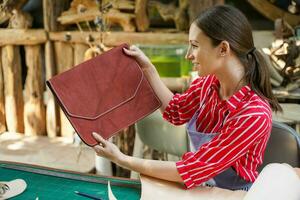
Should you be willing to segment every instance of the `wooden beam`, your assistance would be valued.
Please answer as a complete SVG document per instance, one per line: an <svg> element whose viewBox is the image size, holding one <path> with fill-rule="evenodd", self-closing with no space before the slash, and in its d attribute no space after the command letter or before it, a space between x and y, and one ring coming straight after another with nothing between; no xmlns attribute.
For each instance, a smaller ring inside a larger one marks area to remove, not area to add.
<svg viewBox="0 0 300 200"><path fill-rule="evenodd" d="M94 20L96 16L100 16L100 14L101 14L97 8L92 8L82 13L72 12L62 13L62 15L61 16L57 18L57 21L64 25L69 24L74 24L78 22L92 21Z"/></svg>
<svg viewBox="0 0 300 200"><path fill-rule="evenodd" d="M75 44L74 47L74 65L77 65L83 62L84 60L84 56L86 51L88 50L89 46L84 44L78 43L79 44Z"/></svg>
<svg viewBox="0 0 300 200"><path fill-rule="evenodd" d="M64 42L55 42L54 45L55 49L55 53L57 70L58 74L59 74L72 68L73 66L73 54L74 56L72 45ZM66 117L63 111L60 108L60 122L61 132L61 136L69 138L73 138L74 130L68 119Z"/></svg>
<svg viewBox="0 0 300 200"><path fill-rule="evenodd" d="M161 17L166 21L167 21L171 20L175 22L176 29L179 30L187 30L188 26L188 17L186 13L186 11L188 7L188 1L186 0L180 0L179 3L179 7L174 4L174 2L168 3L170 4L165 4L158 1L154 1L153 3L158 11Z"/></svg>
<svg viewBox="0 0 300 200"><path fill-rule="evenodd" d="M2 60L4 80L5 106L7 129L9 132L13 132L24 133L24 126L23 109L24 111L23 102L22 84L21 71L21 61L20 54L18 46L8 45L2 48Z"/></svg>
<svg viewBox="0 0 300 200"><path fill-rule="evenodd" d="M146 11L147 7L148 0L136 0L135 11L136 16L135 20L138 31L145 31L149 28L150 24L150 20L149 19Z"/></svg>
<svg viewBox="0 0 300 200"><path fill-rule="evenodd" d="M135 18L135 15L130 13L123 13L116 9L110 9L108 13L103 14L104 17L108 24L118 24L122 27L124 31L132 32L135 31L135 27L133 23L133 19ZM89 9L88 10L82 13L66 14L64 14L56 19L62 24L73 24L81 22L92 21L94 20L96 16L97 16L101 17L101 13L99 11L97 7Z"/></svg>
<svg viewBox="0 0 300 200"><path fill-rule="evenodd" d="M113 4L113 8L119 9L122 10L134 10L135 8L135 2L130 0L123 0L121 1L113 1L112 4Z"/></svg>
<svg viewBox="0 0 300 200"><path fill-rule="evenodd" d="M2 8L6 8L5 9L1 9L0 20L0 24L1 24L9 20L11 16L13 8L19 10L26 4L28 0L11 0L9 1L2 1L1 3Z"/></svg>
<svg viewBox="0 0 300 200"><path fill-rule="evenodd" d="M47 41L47 35L45 30L39 29L0 29L0 46L9 45L34 45L44 43Z"/></svg>
<svg viewBox="0 0 300 200"><path fill-rule="evenodd" d="M49 31L50 30L56 30L57 28L57 24L59 24L55 21L57 20L53 20L53 16L52 18L54 12L53 11L55 7L51 0L43 0L43 14L44 26L45 30Z"/></svg>
<svg viewBox="0 0 300 200"><path fill-rule="evenodd" d="M43 0L43 7L44 27L46 31L56 31L63 30L64 26L57 21L57 17L61 15L61 14L69 4L69 0ZM53 138L59 135L59 115L58 106L53 95L47 86L46 91L46 96L47 98L45 102L46 104L46 128L48 137ZM50 79L50 78L56 74L56 69L53 42L48 40L45 45L45 66L46 80Z"/></svg>
<svg viewBox="0 0 300 200"><path fill-rule="evenodd" d="M47 136L51 138L53 138L59 135L59 122L58 107L56 104L55 98L48 87L46 89L46 96L47 98L45 102L47 106L46 107L46 124ZM49 41L47 41L45 45L45 66L46 80L50 79L50 78L56 74L55 59L54 53L53 42Z"/></svg>
<svg viewBox="0 0 300 200"><path fill-rule="evenodd" d="M4 81L3 72L2 59L0 62L0 134L4 132L5 131L6 131L5 108L5 103L4 86ZM1 47L0 49L0 59L1 57Z"/></svg>
<svg viewBox="0 0 300 200"><path fill-rule="evenodd" d="M111 9L107 14L104 14L104 17L108 24L116 25L116 24L121 26L123 30L123 31L128 32L135 32L136 29L135 24L133 20L135 19L135 15L130 13L125 13L118 11L120 10L115 9Z"/></svg>
<svg viewBox="0 0 300 200"><path fill-rule="evenodd" d="M103 35L103 41L106 46L115 46L119 45L123 43L136 44L186 44L188 41L188 34L182 32L178 33L174 33L170 34L170 33L155 32L135 33L137 32L132 33L118 32L111 32ZM86 43L86 39L90 33L88 32L81 33L78 31L73 31L71 32L50 32L49 34L50 40L57 41L66 41L66 35L70 35L71 38L69 42L76 43ZM92 32L91 35L96 41L100 41L100 36L99 32Z"/></svg>
<svg viewBox="0 0 300 200"><path fill-rule="evenodd" d="M25 47L26 60L27 70L27 75L25 84L24 109L24 121L25 135L31 136L34 135L45 135L46 131L45 120L46 122L45 113L45 108L43 98L43 90L45 86L42 75L42 70L41 49L41 45L30 45Z"/></svg>
<svg viewBox="0 0 300 200"><path fill-rule="evenodd" d="M44 26L45 30L50 31L54 31L63 30L63 26L56 20L58 16L60 16L62 12L66 9L67 6L69 6L69 0L43 0L43 12Z"/></svg>
<svg viewBox="0 0 300 200"><path fill-rule="evenodd" d="M248 0L249 3L257 10L263 15L269 19L273 21L274 21L279 18L283 18L289 25L294 26L299 25L300 23L300 17L299 15L295 15L281 9L270 2L266 0Z"/></svg>
<svg viewBox="0 0 300 200"><path fill-rule="evenodd" d="M73 0L71 3L70 8L66 11L63 12L62 15L68 15L73 14L71 15L78 13L78 7L81 6L85 8L87 10L94 9L98 9L97 7L96 1L86 0ZM122 10L131 11L133 12L135 8L135 2L131 0L123 0L119 1L111 1L108 3L112 3L113 8L115 9Z"/></svg>

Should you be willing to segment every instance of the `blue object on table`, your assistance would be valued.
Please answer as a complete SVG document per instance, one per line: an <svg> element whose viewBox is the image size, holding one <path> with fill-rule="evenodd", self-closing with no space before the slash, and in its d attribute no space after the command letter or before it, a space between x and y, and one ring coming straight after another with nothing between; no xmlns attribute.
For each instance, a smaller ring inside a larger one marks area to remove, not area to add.
<svg viewBox="0 0 300 200"><path fill-rule="evenodd" d="M84 193L77 191L73 191L78 195L83 196L91 199L98 200L102 200L102 198L96 197L92 195Z"/></svg>

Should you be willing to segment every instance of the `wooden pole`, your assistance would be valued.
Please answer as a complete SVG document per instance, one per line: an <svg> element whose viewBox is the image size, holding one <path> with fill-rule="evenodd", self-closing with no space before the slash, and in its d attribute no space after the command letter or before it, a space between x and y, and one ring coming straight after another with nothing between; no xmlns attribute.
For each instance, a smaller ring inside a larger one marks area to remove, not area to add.
<svg viewBox="0 0 300 200"><path fill-rule="evenodd" d="M43 100L43 95L44 81L42 81L42 67L40 51L41 49L40 45L31 45L29 46L25 46L26 61L27 69L27 75L25 85L24 108L24 119L25 135L45 135L46 132L45 127L45 108Z"/></svg>
<svg viewBox="0 0 300 200"><path fill-rule="evenodd" d="M128 127L119 132L119 134L114 137L113 138L114 143L120 148L121 152L122 152L127 155L131 155L133 154L133 150L135 139L135 125L132 125ZM130 171L121 167L116 165L116 176L125 177L130 177Z"/></svg>
<svg viewBox="0 0 300 200"><path fill-rule="evenodd" d="M6 128L5 113L5 104L4 87L3 70L2 61L0 61L0 134L4 132L5 130L6 132ZM1 56L1 48L0 50L0 58Z"/></svg>
<svg viewBox="0 0 300 200"><path fill-rule="evenodd" d="M57 21L57 17L59 17L64 10L69 6L69 0L43 0L43 3L44 27L46 31L54 31L63 30L64 27L59 23Z"/></svg>
<svg viewBox="0 0 300 200"><path fill-rule="evenodd" d="M105 13L104 17L108 24L118 24L122 27L124 31L130 32L134 32L135 31L135 27L133 21L135 17L135 15L131 13L126 13L121 11L117 9L111 9L106 13ZM73 24L85 21L89 21L94 20L96 16L101 16L101 12L100 14L98 7L94 7L87 10L83 13L79 13L63 14L62 16L58 17L58 21L62 24L66 25L67 24Z"/></svg>
<svg viewBox="0 0 300 200"><path fill-rule="evenodd" d="M59 135L59 121L58 108L55 102L54 96L53 95L48 87L46 89L47 100L46 105L46 129L47 135L49 138L53 138ZM57 23L54 18L54 11L55 9L53 1L49 0L43 0L43 11L44 27L46 31L55 30L57 30ZM50 79L56 72L55 68L54 59L53 44L52 42L48 40L45 44L45 66L46 80Z"/></svg>
<svg viewBox="0 0 300 200"><path fill-rule="evenodd" d="M7 45L3 47L2 52L2 60L3 68L4 82L5 104L6 122L8 131L13 132L17 132L22 133L24 132L23 107L22 82L21 75L21 64L19 50L18 46Z"/></svg>
<svg viewBox="0 0 300 200"><path fill-rule="evenodd" d="M63 26L58 23L56 19L63 11L69 2L66 0L43 0L44 27L47 32L54 31L63 30ZM46 89L47 98L46 107L46 128L48 137L52 138L59 135L59 117L58 106L57 106L53 95L50 91L48 87ZM45 66L46 80L50 79L54 75L56 74L55 57L54 55L53 42L48 40L45 45Z"/></svg>
<svg viewBox="0 0 300 200"><path fill-rule="evenodd" d="M56 64L58 71L58 73L61 73L69 69L73 66L73 49L71 45L67 43L63 42L55 42L54 44L55 48L55 52ZM63 111L60 108L60 120L61 132L61 136L67 137L69 138L73 138L74 130L70 123L66 117Z"/></svg>
<svg viewBox="0 0 300 200"><path fill-rule="evenodd" d="M153 32L145 32L141 33L133 32L134 33L128 32L129 33L121 32L111 32L103 35L103 41L106 46L115 46L119 45L123 43L136 44L187 44L188 40L188 34L182 32L169 34L171 33ZM50 40L57 41L66 41L67 34L70 38L69 42L76 43L86 43L86 39L90 34L97 42L100 41L100 36L99 32L93 32L91 33L87 32L81 33L78 31L72 31L68 32L50 32L49 34Z"/></svg>
<svg viewBox="0 0 300 200"><path fill-rule="evenodd" d="M2 29L4 28L0 29L0 46L11 45L33 45L45 43L47 40L47 35L45 31L41 29Z"/></svg>
<svg viewBox="0 0 300 200"><path fill-rule="evenodd" d="M52 138L57 136L59 133L59 121L58 108L56 104L55 99L49 88L47 86L46 91L47 96L46 109L46 128L48 137ZM55 66L55 59L54 55L53 44L51 41L47 41L45 45L45 64L46 80L50 79L56 73Z"/></svg>
<svg viewBox="0 0 300 200"><path fill-rule="evenodd" d="M269 19L273 21L274 21L279 18L281 18L285 21L290 25L294 27L300 24L300 19L299 14L297 15L292 14L276 6L269 1L265 0L247 0L251 5L263 15Z"/></svg>
<svg viewBox="0 0 300 200"><path fill-rule="evenodd" d="M146 11L147 7L148 0L136 0L135 9L135 16L136 14L135 20L138 31L145 31L149 28L150 24L150 22Z"/></svg>
<svg viewBox="0 0 300 200"><path fill-rule="evenodd" d="M179 30L187 30L188 26L188 17L186 13L186 11L188 7L188 0L180 0L179 2L179 6L177 6L174 4L173 3L165 4L158 1L153 2L153 3L157 9L160 16L165 20L163 21L167 21L171 20L175 22L176 29Z"/></svg>
<svg viewBox="0 0 300 200"><path fill-rule="evenodd" d="M75 44L74 47L74 65L77 65L83 62L84 60L84 56L86 51L89 47L86 45L82 44L78 43L80 44Z"/></svg>
<svg viewBox="0 0 300 200"><path fill-rule="evenodd" d="M10 18L12 14L12 10L14 9L21 10L25 3L26 4L28 0L20 0L16 1L1 1L1 6L5 9L1 9L0 22L0 24L2 24L10 19Z"/></svg>

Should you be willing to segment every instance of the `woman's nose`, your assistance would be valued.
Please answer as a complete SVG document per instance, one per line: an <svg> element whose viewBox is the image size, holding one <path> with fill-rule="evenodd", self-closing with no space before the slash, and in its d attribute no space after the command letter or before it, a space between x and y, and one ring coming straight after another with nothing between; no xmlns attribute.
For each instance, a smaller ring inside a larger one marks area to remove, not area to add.
<svg viewBox="0 0 300 200"><path fill-rule="evenodd" d="M185 59L190 60L194 59L193 58L193 55L188 52L187 52L185 56Z"/></svg>

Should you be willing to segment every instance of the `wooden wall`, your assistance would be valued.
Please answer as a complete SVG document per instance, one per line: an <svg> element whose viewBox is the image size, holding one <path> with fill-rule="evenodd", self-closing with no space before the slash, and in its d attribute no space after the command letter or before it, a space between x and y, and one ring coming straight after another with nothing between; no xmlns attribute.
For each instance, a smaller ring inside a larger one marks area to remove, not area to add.
<svg viewBox="0 0 300 200"><path fill-rule="evenodd" d="M188 40L188 36L186 32L178 31L170 33L167 31L149 31L150 22L145 11L148 0L131 0L137 5L133 10L134 15L136 16L134 28L129 28L133 25L120 24L124 30L118 31L107 32L100 35L98 31L67 31L63 25L56 20L59 18L63 21L68 18L61 17L61 15L70 5L70 0L43 0L43 13L44 25L43 29L31 29L28 23L18 24L17 22L15 27L4 28L0 28L0 134L6 131L23 133L27 135L47 136L51 138L59 136L67 137L73 140L74 130L65 116L58 106L54 97L50 91L45 85L45 81L57 74L65 71L80 63L85 59L84 54L89 47L96 45L99 41L103 41L103 45L107 47L113 47L123 43L136 44L185 44ZM132 154L135 131L133 125L121 131L124 133L114 138L114 142L118 145L123 152L127 154ZM129 171L117 169L118 175L123 176L128 176ZM87 43L86 37L92 37L94 42ZM27 0L22 0L22 6ZM185 1L180 1L183 6Z"/></svg>
<svg viewBox="0 0 300 200"><path fill-rule="evenodd" d="M89 47L84 40L84 34L77 32L48 32L45 30L36 30L32 29L24 30L0 29L1 61L0 66L0 89L2 88L0 95L0 127L1 131L24 132L29 135L46 135L53 137L58 135L67 136L72 135L73 131L62 113L58 114L57 106L55 104L55 99L45 85L45 81L57 73L61 73L82 62L84 53ZM158 43L162 44L179 43L184 43L187 39L187 35L183 33L170 34L150 33L111 33L105 44L109 46L115 46L125 42L133 44L142 42L150 44ZM25 82L22 86L21 56L25 58L26 64L27 74ZM65 41L65 34L71 34L71 40ZM26 55L21 55L20 48L24 48ZM95 38L100 34L94 31ZM155 40L152 38L160 38Z"/></svg>
<svg viewBox="0 0 300 200"><path fill-rule="evenodd" d="M98 31L65 31L66 27L63 22L66 20L70 23L74 22L79 23L78 13L73 15L75 7L80 2L91 2L93 1L63 0L43 0L43 13L44 25L43 29L30 29L32 19L27 14L20 11L18 15L10 17L16 21L10 21L11 25L7 28L0 28L0 54L1 58L0 67L0 132L7 131L25 133L25 135L46 135L50 137L63 136L71 138L75 132L64 115L57 105L52 94L45 85L45 81L49 79L56 74L67 70L80 63L84 60L84 54L89 47L93 46L102 41L104 46L111 47L119 45L123 43L136 44L186 44L188 37L186 32L179 31L170 33L163 31L146 31L150 28L150 22L146 11L149 0L132 0L124 1L117 6L124 7L135 15L135 30L140 32L135 32L131 30L104 32L100 35ZM179 7L173 9L178 10L187 9L186 5L187 1L194 8L197 2L192 0L181 0ZM201 2L202 7L206 7L223 2L222 0L211 0ZM89 16L89 12L94 12L94 7L87 5L87 9L86 13L80 15L83 20L87 20ZM92 37L94 42L86 43L88 37ZM23 0L17 9L27 1ZM188 12L193 14L194 10Z"/></svg>

